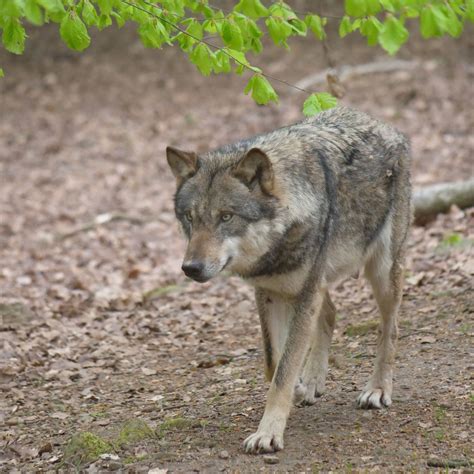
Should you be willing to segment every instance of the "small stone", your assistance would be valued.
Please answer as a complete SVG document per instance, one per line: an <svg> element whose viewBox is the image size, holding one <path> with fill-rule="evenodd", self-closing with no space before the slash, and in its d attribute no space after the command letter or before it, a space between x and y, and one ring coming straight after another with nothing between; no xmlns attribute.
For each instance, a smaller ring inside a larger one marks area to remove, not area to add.
<svg viewBox="0 0 474 474"><path fill-rule="evenodd" d="M99 455L100 459L107 461L119 461L120 459L121 458L117 455L116 454L104 453L104 454Z"/></svg>
<svg viewBox="0 0 474 474"><path fill-rule="evenodd" d="M431 344L436 342L436 338L433 336L425 336L420 339L421 344Z"/></svg>
<svg viewBox="0 0 474 474"><path fill-rule="evenodd" d="M146 376L150 376L155 375L157 374L157 370L145 367L142 367L141 369L142 373Z"/></svg>
<svg viewBox="0 0 474 474"><path fill-rule="evenodd" d="M270 464L272 465L277 464L279 463L279 459L278 456L272 455L264 455L263 458L265 464Z"/></svg>
<svg viewBox="0 0 474 474"><path fill-rule="evenodd" d="M114 471L121 469L124 466L118 461L110 461L107 466L109 470Z"/></svg>
<svg viewBox="0 0 474 474"><path fill-rule="evenodd" d="M219 453L219 458L222 459L229 459L230 455L229 455L228 451L224 450Z"/></svg>
<svg viewBox="0 0 474 474"><path fill-rule="evenodd" d="M52 452L53 448L52 444L49 442L48 442L41 446L38 452L38 453L40 456L44 453L48 453Z"/></svg>

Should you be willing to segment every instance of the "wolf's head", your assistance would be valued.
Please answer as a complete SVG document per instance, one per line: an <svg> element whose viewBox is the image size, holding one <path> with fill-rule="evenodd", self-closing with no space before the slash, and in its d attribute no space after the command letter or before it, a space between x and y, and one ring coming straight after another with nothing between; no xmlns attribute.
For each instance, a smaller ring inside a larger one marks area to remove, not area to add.
<svg viewBox="0 0 474 474"><path fill-rule="evenodd" d="M272 221L275 215L277 200L273 193L274 189L274 179L272 165L267 155L260 149L254 148L240 156L231 157L223 155L200 157L196 154L168 147L166 151L169 165L177 180L177 191L175 197L175 212L188 239L188 245L182 267L185 274L196 281L204 282L210 279L226 268L232 272L245 276L268 249L271 241Z"/></svg>

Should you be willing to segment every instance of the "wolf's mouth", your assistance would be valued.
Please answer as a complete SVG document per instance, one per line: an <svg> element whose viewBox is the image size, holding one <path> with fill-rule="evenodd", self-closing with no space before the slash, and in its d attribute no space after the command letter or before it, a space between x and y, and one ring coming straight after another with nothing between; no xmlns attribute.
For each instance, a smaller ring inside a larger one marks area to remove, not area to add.
<svg viewBox="0 0 474 474"><path fill-rule="evenodd" d="M224 265L221 270L222 271L229 265L233 258L234 257L230 256L229 257Z"/></svg>
<svg viewBox="0 0 474 474"><path fill-rule="evenodd" d="M202 283L206 282L212 279L215 275L208 276L206 275L189 275L187 276L197 282ZM223 271L230 263L232 260L232 256L230 256L227 260L226 262L219 272L219 273Z"/></svg>
<svg viewBox="0 0 474 474"><path fill-rule="evenodd" d="M208 277L204 276L205 277L198 276L189 277L197 282L202 283L209 281L212 277Z"/></svg>

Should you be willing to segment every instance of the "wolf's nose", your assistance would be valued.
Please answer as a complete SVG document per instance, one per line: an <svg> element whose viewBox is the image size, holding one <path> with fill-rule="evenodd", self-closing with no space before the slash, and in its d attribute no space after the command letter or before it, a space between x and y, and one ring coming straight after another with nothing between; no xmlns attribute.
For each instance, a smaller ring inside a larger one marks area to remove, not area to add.
<svg viewBox="0 0 474 474"><path fill-rule="evenodd" d="M196 261L189 261L191 262L187 262L183 263L182 268L183 271L186 275L187 276L191 278L195 278L200 276L204 268L204 264L200 262Z"/></svg>

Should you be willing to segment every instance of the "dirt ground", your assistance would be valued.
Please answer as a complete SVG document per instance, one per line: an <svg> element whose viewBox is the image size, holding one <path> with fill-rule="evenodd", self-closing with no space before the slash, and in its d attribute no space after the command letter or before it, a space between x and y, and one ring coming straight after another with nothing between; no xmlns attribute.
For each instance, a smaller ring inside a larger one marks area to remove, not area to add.
<svg viewBox="0 0 474 474"><path fill-rule="evenodd" d="M423 227L413 227L410 237L405 295L400 320L400 339L392 408L380 411L356 410L355 399L369 376L374 357L377 315L371 294L363 280L348 279L332 291L338 312L327 391L314 407L294 408L286 430L285 449L274 459L243 454L241 441L255 430L263 410L266 391L258 319L251 289L238 279L221 277L203 285L186 281L179 268L185 246L172 212L173 177L165 165L164 148L168 143L200 151L298 120L304 96L276 84L281 96L280 106L259 107L241 93L246 80L239 77L202 78L177 50L149 51L141 46L132 31L103 31L84 54L74 54L59 42L54 28L31 32L30 48L22 58L0 54L6 76L0 83L0 471L27 472L88 469L94 471L156 472L365 471L426 471L443 465L473 472L472 428L473 378L472 347L474 303L474 210L454 210ZM462 40L411 41L399 57L417 62L413 69L359 77L348 82L344 102L393 123L411 137L414 151L413 178L414 186L474 176L474 94L473 35L466 33ZM272 48L256 61L270 74L294 82L327 66L321 47L310 40L293 41L291 54ZM341 41L330 36L331 54L337 65L355 65L386 59L380 50L368 48L358 39ZM96 461L80 445L87 437L94 452L111 454Z"/></svg>

